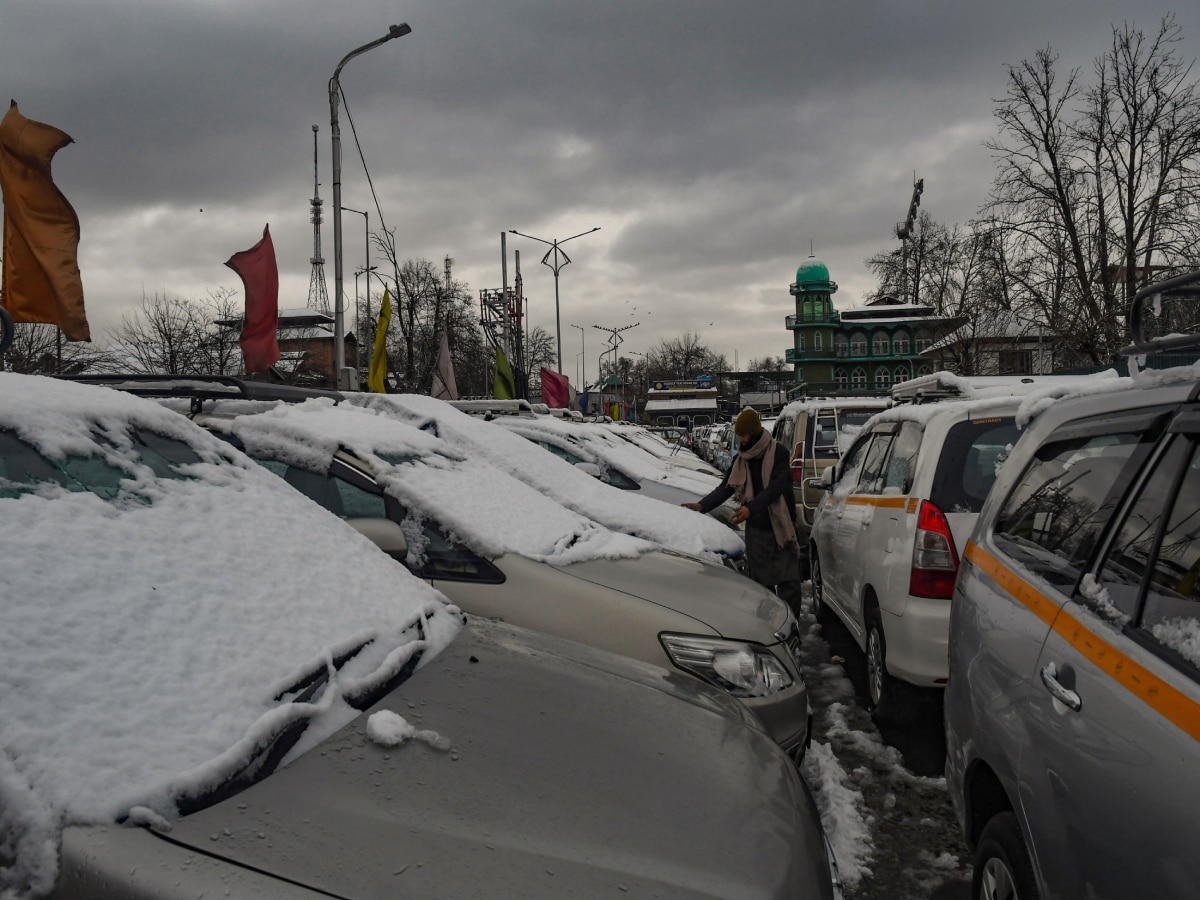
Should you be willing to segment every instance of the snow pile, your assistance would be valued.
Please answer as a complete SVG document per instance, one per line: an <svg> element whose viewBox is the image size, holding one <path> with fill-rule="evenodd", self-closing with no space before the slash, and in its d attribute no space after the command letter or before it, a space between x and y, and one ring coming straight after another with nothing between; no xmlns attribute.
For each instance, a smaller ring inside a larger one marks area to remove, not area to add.
<svg viewBox="0 0 1200 900"><path fill-rule="evenodd" d="M715 519L629 491L622 491L605 484L511 431L460 411L445 402L427 396L362 394L353 396L351 402L415 425L433 422L449 448L471 460L471 469L487 463L524 482L543 499L559 504L610 529L653 542L676 552L715 559L722 555L739 556L745 548L738 534Z"/></svg>
<svg viewBox="0 0 1200 900"><path fill-rule="evenodd" d="M327 737L358 714L344 698L385 681L418 652L423 665L458 634L462 617L442 597L333 516L176 413L120 392L0 372L0 427L78 475L122 473L125 477L109 498L46 480L29 491L26 466L0 457L0 542L6 557L0 613L0 895L45 892L56 878L58 830L65 824L117 822L134 807L145 807L140 816L172 818L180 796L197 796L242 768L287 721L309 721L296 754ZM178 465L173 477L154 473L129 429L184 441L200 460ZM331 684L306 704L276 699L284 688L326 670ZM336 671L332 660L357 649Z"/></svg>
<svg viewBox="0 0 1200 900"><path fill-rule="evenodd" d="M858 886L864 877L871 874L870 863L875 852L871 829L872 819L864 814L865 802L861 791L850 784L850 779L828 743L813 742L806 754L802 766L802 773L812 789L824 828L845 886L852 889Z"/></svg>
<svg viewBox="0 0 1200 900"><path fill-rule="evenodd" d="M616 533L568 509L492 464L484 456L456 446L434 433L375 410L345 403L335 406L328 399L315 399L229 420L210 419L205 423L236 435L252 456L266 456L317 472L325 472L340 447L368 463L382 488L401 502L413 519L435 521L452 540L457 540L484 556L494 558L510 552L535 560L563 564L603 558L632 558L654 548L650 543L628 535Z"/></svg>
<svg viewBox="0 0 1200 900"><path fill-rule="evenodd" d="M432 730L419 730L400 715L389 710L381 710L368 717L366 732L369 739L382 746L398 746L411 739L426 743L432 748L443 751L449 751L452 745L449 739Z"/></svg>

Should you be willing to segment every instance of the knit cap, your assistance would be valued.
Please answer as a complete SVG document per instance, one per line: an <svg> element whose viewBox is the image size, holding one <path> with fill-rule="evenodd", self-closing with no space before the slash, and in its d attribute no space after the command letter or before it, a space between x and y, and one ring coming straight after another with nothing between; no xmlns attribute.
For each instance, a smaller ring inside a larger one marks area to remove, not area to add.
<svg viewBox="0 0 1200 900"><path fill-rule="evenodd" d="M746 407L740 412L735 421L734 430L737 435L750 435L758 433L762 430L761 420L757 412L752 407Z"/></svg>

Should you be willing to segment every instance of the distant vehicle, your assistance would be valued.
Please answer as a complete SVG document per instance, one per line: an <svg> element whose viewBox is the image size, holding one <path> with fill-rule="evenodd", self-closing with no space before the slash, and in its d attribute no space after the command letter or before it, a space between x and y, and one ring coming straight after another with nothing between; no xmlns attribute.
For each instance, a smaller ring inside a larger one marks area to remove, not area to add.
<svg viewBox="0 0 1200 900"><path fill-rule="evenodd" d="M1018 412L1032 421L1012 449L965 546L950 615L949 684L946 690L947 786L963 832L974 853L974 897L1191 898L1200 882L1200 863L1192 838L1200 791L1200 536L1196 523L1200 500L1200 387L1194 367L1150 371L1139 379L1093 376L1062 389L1044 389ZM1200 347L1194 327L1200 272L1139 290L1132 309L1133 354L1196 353ZM1157 322L1160 336L1146 333Z"/></svg>

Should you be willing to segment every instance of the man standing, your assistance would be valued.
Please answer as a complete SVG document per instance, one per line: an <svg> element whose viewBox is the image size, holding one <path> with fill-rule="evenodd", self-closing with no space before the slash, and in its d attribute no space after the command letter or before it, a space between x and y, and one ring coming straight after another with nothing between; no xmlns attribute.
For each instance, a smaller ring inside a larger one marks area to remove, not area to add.
<svg viewBox="0 0 1200 900"><path fill-rule="evenodd" d="M738 441L738 452L721 485L697 503L682 504L685 508L708 513L733 495L740 505L732 518L734 525L745 522L746 553L750 576L759 583L775 591L799 617L801 609L799 546L794 526L795 504L787 451L763 430L759 414L747 406L737 417L734 428Z"/></svg>

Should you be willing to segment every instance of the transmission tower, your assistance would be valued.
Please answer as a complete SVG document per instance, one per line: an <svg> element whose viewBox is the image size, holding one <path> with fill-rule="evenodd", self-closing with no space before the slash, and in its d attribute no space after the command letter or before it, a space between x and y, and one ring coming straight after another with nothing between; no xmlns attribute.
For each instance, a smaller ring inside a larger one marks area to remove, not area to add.
<svg viewBox="0 0 1200 900"><path fill-rule="evenodd" d="M307 307L330 316L331 311L324 273L324 261L321 250L322 201L319 196L317 148L317 137L318 127L315 123L312 127L314 146L314 195L310 202L311 210L310 218L314 228L313 256L310 261L312 265Z"/></svg>

